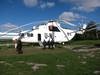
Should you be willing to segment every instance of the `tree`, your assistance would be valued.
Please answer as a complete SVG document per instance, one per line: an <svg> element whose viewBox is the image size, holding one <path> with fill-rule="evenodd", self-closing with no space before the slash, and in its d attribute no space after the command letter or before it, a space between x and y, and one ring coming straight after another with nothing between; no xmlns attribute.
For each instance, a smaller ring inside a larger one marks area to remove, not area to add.
<svg viewBox="0 0 100 75"><path fill-rule="evenodd" d="M97 34L96 26L96 22L92 21L90 21L87 25L86 31L84 35L86 36L86 39L97 39L97 35L96 32Z"/></svg>

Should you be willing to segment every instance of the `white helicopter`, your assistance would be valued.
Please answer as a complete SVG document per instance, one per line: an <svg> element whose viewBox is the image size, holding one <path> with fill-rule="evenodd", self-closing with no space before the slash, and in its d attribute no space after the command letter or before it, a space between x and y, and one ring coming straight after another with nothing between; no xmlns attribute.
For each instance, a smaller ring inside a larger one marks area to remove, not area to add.
<svg viewBox="0 0 100 75"><path fill-rule="evenodd" d="M52 38L52 40L56 43L62 43L67 42L71 40L72 40L76 33L81 34L83 34L84 33L87 26L85 23L82 28L78 31L76 30L66 29L62 28L59 22L57 21L48 21L48 22L44 24L40 24L39 26L33 26L32 30L30 31L23 31L19 33L9 33L10 31L15 30L15 29L10 29L12 30L5 32L7 33L0 33L0 37L4 38L8 38L14 40L12 41L18 40L21 36L21 42L32 43L39 43L40 46L43 46L43 43L46 38ZM64 22L65 22L65 23L75 27L79 27L71 23L64 20L60 20ZM17 28L16 29L20 28L21 27L29 25L31 23L27 24L26 24Z"/></svg>

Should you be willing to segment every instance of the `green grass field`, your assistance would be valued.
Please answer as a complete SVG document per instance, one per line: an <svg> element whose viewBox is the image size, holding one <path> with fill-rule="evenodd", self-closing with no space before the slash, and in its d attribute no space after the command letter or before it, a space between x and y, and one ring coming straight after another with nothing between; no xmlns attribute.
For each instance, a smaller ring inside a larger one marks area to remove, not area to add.
<svg viewBox="0 0 100 75"><path fill-rule="evenodd" d="M43 49L37 47L27 46L26 48L26 45L23 49L24 52L25 53L20 55L16 53L15 49L12 47L2 47L0 50L0 75L99 75L100 73L100 48L97 48L99 49L92 51L94 50L87 52L75 52L71 49L68 47L69 48L63 47L61 47L53 49L47 49L43 50ZM73 42L73 44L71 43L70 47L79 46L87 43L82 43L82 41L76 41L78 42ZM97 43L99 42L91 41L93 43L89 44L92 45ZM42 67L41 65L42 63Z"/></svg>

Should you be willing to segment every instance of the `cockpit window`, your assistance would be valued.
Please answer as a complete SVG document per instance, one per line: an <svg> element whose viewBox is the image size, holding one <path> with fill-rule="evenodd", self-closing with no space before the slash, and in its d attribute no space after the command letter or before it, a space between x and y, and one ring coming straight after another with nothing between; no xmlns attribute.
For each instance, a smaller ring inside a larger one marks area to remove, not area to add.
<svg viewBox="0 0 100 75"><path fill-rule="evenodd" d="M22 36L20 37L24 37L24 33L22 33L18 35Z"/></svg>
<svg viewBox="0 0 100 75"><path fill-rule="evenodd" d="M49 26L49 31L53 31L60 32L60 29L59 31L58 27L53 26Z"/></svg>

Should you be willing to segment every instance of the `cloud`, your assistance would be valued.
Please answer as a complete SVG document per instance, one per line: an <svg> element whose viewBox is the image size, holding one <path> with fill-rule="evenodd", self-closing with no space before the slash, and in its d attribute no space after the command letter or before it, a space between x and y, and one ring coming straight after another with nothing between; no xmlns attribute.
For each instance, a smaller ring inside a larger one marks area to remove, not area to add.
<svg viewBox="0 0 100 75"><path fill-rule="evenodd" d="M50 7L56 6L55 5L55 3L53 2L47 2L47 6Z"/></svg>
<svg viewBox="0 0 100 75"><path fill-rule="evenodd" d="M40 8L50 8L55 6L55 3L54 2L50 2L44 3L44 2L40 4Z"/></svg>
<svg viewBox="0 0 100 75"><path fill-rule="evenodd" d="M82 17L78 14L71 12L63 12L59 17L59 19L66 19L68 21L75 21L75 20L80 18Z"/></svg>
<svg viewBox="0 0 100 75"><path fill-rule="evenodd" d="M71 3L75 5L76 6L72 8L75 10L79 10L82 11L91 12L95 10L99 7L100 7L100 0L68 0L70 1L66 0L60 0L60 2L66 3L64 2L69 3Z"/></svg>
<svg viewBox="0 0 100 75"><path fill-rule="evenodd" d="M46 3L44 3L40 5L40 8L46 8Z"/></svg>
<svg viewBox="0 0 100 75"><path fill-rule="evenodd" d="M23 3L26 5L24 6L31 7L39 6L41 8L50 8L56 5L55 4L54 2L47 2L36 0L23 0Z"/></svg>
<svg viewBox="0 0 100 75"><path fill-rule="evenodd" d="M81 2L80 0L79 3L76 4L79 6L77 9L82 11L83 10L88 12L92 12L93 11L97 8L100 7L100 0L86 0Z"/></svg>
<svg viewBox="0 0 100 75"><path fill-rule="evenodd" d="M23 0L24 4L28 7L32 7L37 6L38 2L38 0Z"/></svg>
<svg viewBox="0 0 100 75"><path fill-rule="evenodd" d="M1 25L0 24L0 28L2 28L2 31L7 31L18 27L18 26L10 23L6 23Z"/></svg>

